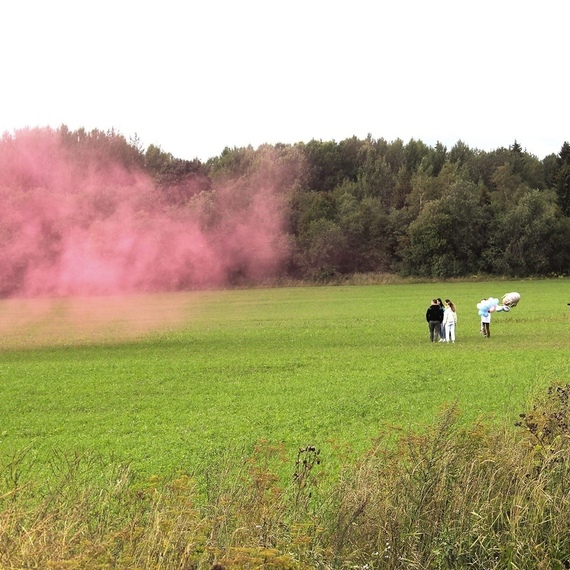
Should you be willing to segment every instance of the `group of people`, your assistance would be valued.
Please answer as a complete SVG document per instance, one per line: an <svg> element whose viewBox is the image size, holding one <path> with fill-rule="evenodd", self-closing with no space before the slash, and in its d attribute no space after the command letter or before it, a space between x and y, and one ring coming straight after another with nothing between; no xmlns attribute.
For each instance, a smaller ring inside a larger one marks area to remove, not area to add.
<svg viewBox="0 0 570 570"><path fill-rule="evenodd" d="M445 306L441 298L433 298L431 304L426 313L426 320L429 326L430 342L455 342L455 332L457 321L457 312L454 303L449 299L445 299Z"/></svg>

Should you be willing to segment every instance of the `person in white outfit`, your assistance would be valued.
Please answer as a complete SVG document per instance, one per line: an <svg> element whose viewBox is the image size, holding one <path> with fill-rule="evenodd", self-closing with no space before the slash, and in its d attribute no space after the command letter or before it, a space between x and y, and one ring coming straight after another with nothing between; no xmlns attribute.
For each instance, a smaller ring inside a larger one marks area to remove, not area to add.
<svg viewBox="0 0 570 570"><path fill-rule="evenodd" d="M445 338L446 342L455 342L455 330L457 322L457 314L456 309L454 304L451 300L447 299L445 301L445 308L443 320L443 324L445 329Z"/></svg>

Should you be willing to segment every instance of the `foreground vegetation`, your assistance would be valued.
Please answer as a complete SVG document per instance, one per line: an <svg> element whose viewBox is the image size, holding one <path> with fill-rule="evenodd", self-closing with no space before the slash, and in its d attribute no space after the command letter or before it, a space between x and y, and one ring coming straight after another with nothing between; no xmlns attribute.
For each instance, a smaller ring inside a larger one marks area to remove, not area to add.
<svg viewBox="0 0 570 570"><path fill-rule="evenodd" d="M209 568L216 564L226 568L466 568L563 568L568 562L568 386L568 280L434 283L223 291L113 299L2 302L0 469L0 568ZM459 311L458 340L454 346L429 344L424 314L433 295L454 299ZM508 314L494 315L491 340L480 337L476 304L482 296L501 295L513 289L522 294L521 304Z"/></svg>
<svg viewBox="0 0 570 570"><path fill-rule="evenodd" d="M396 446L385 447L381 440L355 464L344 470L334 486L325 493L319 476L319 450L313 447L300 448L289 485L282 486L272 466L280 449L260 445L246 462L231 461L209 466L206 502L201 497L194 479L188 475L169 480L154 479L143 485L134 482L129 471L85 456L57 457L58 478L41 493L34 482L19 482L17 461L2 465L0 528L0 568L219 568L367 568L387 569L410 568L566 568L570 562L570 500L567 481L570 474L569 385L552 388L542 402L520 418L520 432L477 424L468 429L458 429L454 407L444 410L438 422L421 435L401 435Z"/></svg>

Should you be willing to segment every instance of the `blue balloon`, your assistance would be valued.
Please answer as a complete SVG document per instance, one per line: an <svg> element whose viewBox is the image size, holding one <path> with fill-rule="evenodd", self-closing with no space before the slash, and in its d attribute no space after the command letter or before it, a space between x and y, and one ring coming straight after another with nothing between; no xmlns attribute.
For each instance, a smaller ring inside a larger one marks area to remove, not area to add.
<svg viewBox="0 0 570 570"><path fill-rule="evenodd" d="M477 304L477 308L479 309L478 314L483 317L487 317L490 313L490 308L497 306L499 302L498 298L493 298L491 297L484 300Z"/></svg>

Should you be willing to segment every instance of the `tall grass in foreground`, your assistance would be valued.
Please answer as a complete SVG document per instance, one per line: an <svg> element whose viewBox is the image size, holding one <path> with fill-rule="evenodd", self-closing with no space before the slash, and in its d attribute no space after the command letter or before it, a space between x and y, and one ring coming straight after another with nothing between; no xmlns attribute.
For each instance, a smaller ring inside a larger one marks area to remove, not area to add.
<svg viewBox="0 0 570 570"><path fill-rule="evenodd" d="M553 387L527 414L521 414L518 428L479 424L461 428L454 405L443 410L437 422L421 434L400 434L397 446L384 445L382 440L331 482L322 480L320 451L310 445L299 450L288 486L280 485L276 465L285 459L279 447L261 443L249 459L241 462L229 457L216 460L195 479L189 476L138 483L125 466L107 466L92 456L55 456L51 465L56 475L48 487L38 488L26 475L26 457L16 457L0 466L0 568L112 568L153 569L250 568L356 568L360 569L433 568L567 568L570 564L570 385Z"/></svg>

